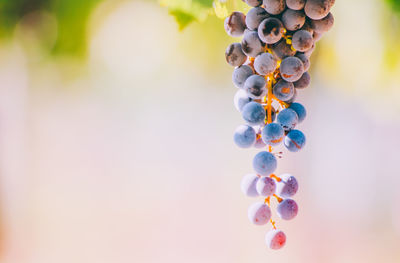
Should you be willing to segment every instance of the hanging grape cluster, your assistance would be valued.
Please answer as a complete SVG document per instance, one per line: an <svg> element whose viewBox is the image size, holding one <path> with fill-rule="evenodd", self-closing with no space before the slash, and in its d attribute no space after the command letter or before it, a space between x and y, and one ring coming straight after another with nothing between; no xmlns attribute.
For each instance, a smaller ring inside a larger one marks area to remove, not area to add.
<svg viewBox="0 0 400 263"><path fill-rule="evenodd" d="M298 190L298 183L295 177L289 174L274 175L277 165L277 159L282 157L283 152L274 152L272 147L279 147L282 143L289 152L297 152L304 147L306 140L305 135L295 127L306 118L306 109L302 104L295 102L297 93L310 85L310 75L308 71L310 64L309 59L315 47L317 41L333 26L334 20L330 10L336 0L244 0L248 5L252 7L246 15L240 12L233 12L225 21L225 30L231 37L243 37L241 42L229 45L225 52L226 60L231 66L235 67L232 78L234 84L238 89L234 99L235 106L242 116L246 124L239 126L234 133L234 142L241 148L257 147L266 149L255 155L253 162L254 173L245 175L241 182L241 190L249 197L263 197L263 201L252 204L248 210L249 220L256 225L265 225L271 222L272 228L266 235L265 241L270 249L281 249L286 243L286 234L277 228L275 223L272 219L271 202L274 198L277 202L276 213L282 220L290 220L296 217L298 210L298 205L292 198Z"/></svg>

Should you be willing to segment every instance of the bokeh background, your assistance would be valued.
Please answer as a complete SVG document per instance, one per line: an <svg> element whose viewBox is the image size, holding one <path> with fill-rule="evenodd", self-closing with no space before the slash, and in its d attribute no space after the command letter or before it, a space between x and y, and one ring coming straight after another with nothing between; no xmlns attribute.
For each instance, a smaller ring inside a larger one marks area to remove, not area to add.
<svg viewBox="0 0 400 263"><path fill-rule="evenodd" d="M182 262L199 263L244 262L351 263L400 262L400 138L400 1L363 0L337 1L333 10L336 20L334 28L320 41L312 59L312 85L300 93L298 100L307 106L308 118L301 126L308 139L306 148L298 154L285 153L279 164L278 173L291 173L299 179L301 188L296 198L301 207L295 221L276 223L288 236L287 246L279 252L267 250L263 237L270 227L255 227L247 221L247 207L254 201L242 196L239 185L242 176L251 171L251 160L257 150L239 150L232 142L233 129L243 121L231 102L236 89L231 83L232 68L225 63L224 48L234 40L224 34L223 21L213 15L194 21L181 31L166 7L152 1L92 0L88 1L56 0L2 0L0 7L0 263L69 263Z"/></svg>

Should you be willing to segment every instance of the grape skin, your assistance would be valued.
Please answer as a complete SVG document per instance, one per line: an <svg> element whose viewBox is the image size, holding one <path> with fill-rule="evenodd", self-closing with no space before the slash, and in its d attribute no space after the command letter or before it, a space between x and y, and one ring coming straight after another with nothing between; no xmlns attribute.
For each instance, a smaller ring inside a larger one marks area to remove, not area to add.
<svg viewBox="0 0 400 263"><path fill-rule="evenodd" d="M272 52L277 59L281 60L289 56L293 56L296 54L296 50L291 49L291 45L287 44L285 39L282 39L277 43L273 45L271 49L272 51Z"/></svg>
<svg viewBox="0 0 400 263"><path fill-rule="evenodd" d="M287 7L293 10L300 10L304 8L306 0L286 0L286 3Z"/></svg>
<svg viewBox="0 0 400 263"><path fill-rule="evenodd" d="M256 202L249 207L248 212L248 217L250 221L251 222L256 225L264 225L268 223L268 222L271 218L271 209L264 203L260 202Z"/></svg>
<svg viewBox="0 0 400 263"><path fill-rule="evenodd" d="M295 102L291 104L289 108L295 111L298 116L298 123L301 123L306 118L307 112L305 108L302 104Z"/></svg>
<svg viewBox="0 0 400 263"><path fill-rule="evenodd" d="M258 28L258 35L261 40L262 41L267 44L273 44L278 42L282 37L284 29L284 27L282 23L279 19L273 17L265 19L261 22Z"/></svg>
<svg viewBox="0 0 400 263"><path fill-rule="evenodd" d="M305 14L301 11L299 11L288 9L282 14L282 22L286 29L291 30L289 31L294 31L299 29L304 25L305 21Z"/></svg>
<svg viewBox="0 0 400 263"><path fill-rule="evenodd" d="M273 93L276 98L282 101L286 101L291 99L293 97L294 93L294 87L293 83L285 81L286 80L280 79L273 87Z"/></svg>
<svg viewBox="0 0 400 263"><path fill-rule="evenodd" d="M332 27L334 23L334 16L329 12L327 16L319 20L311 20L311 26L314 31L320 33L324 33L330 30Z"/></svg>
<svg viewBox="0 0 400 263"><path fill-rule="evenodd" d="M254 7L258 7L258 6L262 5L262 0L243 0L244 2L250 6Z"/></svg>
<svg viewBox="0 0 400 263"><path fill-rule="evenodd" d="M285 135L284 130L281 125L280 125L276 123L269 123L271 124L267 124L262 131L262 140L263 140L265 144L272 146L276 146L280 144L283 140Z"/></svg>
<svg viewBox="0 0 400 263"><path fill-rule="evenodd" d="M250 9L246 16L245 22L247 26L248 29L252 30L256 30L259 28L258 27L262 21L270 16L263 7L255 7L251 9Z"/></svg>
<svg viewBox="0 0 400 263"><path fill-rule="evenodd" d="M277 123L281 125L284 130L287 131L292 129L297 125L298 121L298 117L296 113L293 109L286 108L279 113L277 117ZM287 136L285 139L286 140Z"/></svg>
<svg viewBox="0 0 400 263"><path fill-rule="evenodd" d="M301 29L301 30L305 30L311 33L312 35L314 31L312 28L310 21L310 19L306 19L306 20L302 28Z"/></svg>
<svg viewBox="0 0 400 263"><path fill-rule="evenodd" d="M270 230L266 235L265 239L267 246L271 249L276 250L280 249L285 245L286 241L286 236L283 231L279 230Z"/></svg>
<svg viewBox="0 0 400 263"><path fill-rule="evenodd" d="M313 36L314 43L318 42L322 37L323 37L324 33L315 32L314 31Z"/></svg>
<svg viewBox="0 0 400 263"><path fill-rule="evenodd" d="M234 69L232 76L232 80L235 86L239 88L243 88L243 86L247 78L254 74L253 70L250 66L246 65L242 65Z"/></svg>
<svg viewBox="0 0 400 263"><path fill-rule="evenodd" d="M263 176L267 176L274 172L276 170L277 166L277 162L276 158L272 153L264 151L260 152L254 157L253 162L253 167L256 172L260 175Z"/></svg>
<svg viewBox="0 0 400 263"><path fill-rule="evenodd" d="M282 78L287 81L292 82L296 81L300 79L304 71L303 64L299 58L295 57L291 56L293 57L288 57L282 60L280 68Z"/></svg>
<svg viewBox="0 0 400 263"><path fill-rule="evenodd" d="M272 178L268 177L263 177L259 179L256 184L256 189L259 195L262 196L266 197L270 196L274 194L276 189L276 184L274 180Z"/></svg>
<svg viewBox="0 0 400 263"><path fill-rule="evenodd" d="M294 196L297 193L298 189L298 183L295 177L289 174L282 174L280 177L281 181L277 182L276 185L276 192L275 192L279 197L284 198L290 198Z"/></svg>
<svg viewBox="0 0 400 263"><path fill-rule="evenodd" d="M315 42L314 45L308 50L304 52L304 56L305 55L309 58L312 54L315 48Z"/></svg>
<svg viewBox="0 0 400 263"><path fill-rule="evenodd" d="M297 152L301 150L304 146L306 142L306 140L305 136L301 131L297 130L291 130L287 135L284 140L284 144L287 149L292 152ZM279 114L278 117L279 119Z"/></svg>
<svg viewBox="0 0 400 263"><path fill-rule="evenodd" d="M277 61L273 55L269 53L262 53L255 58L254 65L255 70L258 74L262 75L266 75L274 72L277 66Z"/></svg>
<svg viewBox="0 0 400 263"><path fill-rule="evenodd" d="M309 70L310 64L310 62L307 56L303 53L297 53L296 56L297 57L302 61L304 70L305 72Z"/></svg>
<svg viewBox="0 0 400 263"><path fill-rule="evenodd" d="M259 196L258 191L257 193L256 185L259 179L259 178L257 175L253 174L247 174L242 178L240 186L241 186L241 190L246 196L251 197L255 197Z"/></svg>
<svg viewBox="0 0 400 263"><path fill-rule="evenodd" d="M242 89L241 89L237 91L234 97L234 105L236 109L240 112L242 112L243 107L248 103L252 101L252 99L248 96L246 91Z"/></svg>
<svg viewBox="0 0 400 263"><path fill-rule="evenodd" d="M237 146L241 148L248 148L252 146L255 143L256 139L256 133L254 129L251 126L247 125L239 125L241 126L237 127L234 133L234 141Z"/></svg>
<svg viewBox="0 0 400 263"><path fill-rule="evenodd" d="M286 5L285 4L285 0L263 0L263 3L264 7L268 13L273 15L277 15L281 13L285 10Z"/></svg>
<svg viewBox="0 0 400 263"><path fill-rule="evenodd" d="M246 55L243 53L242 49L242 45L239 43L232 43L232 44L228 46L225 52L225 57L227 62L232 66L239 66L243 64L247 59Z"/></svg>
<svg viewBox="0 0 400 263"><path fill-rule="evenodd" d="M298 89L303 89L308 87L311 81L311 78L309 73L308 72L304 72L301 78L297 81L293 83L295 88Z"/></svg>
<svg viewBox="0 0 400 263"><path fill-rule="evenodd" d="M293 34L292 40L292 44L295 49L299 51L304 52L310 49L314 43L314 41L313 37L311 33L305 30L299 30Z"/></svg>
<svg viewBox="0 0 400 263"><path fill-rule="evenodd" d="M298 90L294 89L294 93L292 98L289 100L283 102L290 104L294 102L296 100L297 96L297 91Z"/></svg>
<svg viewBox="0 0 400 263"><path fill-rule="evenodd" d="M261 41L258 35L257 31L254 31L246 30L244 34L244 36L241 43L243 52L250 57L255 57L259 54L263 52L264 52L264 48L265 44Z"/></svg>
<svg viewBox="0 0 400 263"><path fill-rule="evenodd" d="M307 0L304 9L307 16L312 19L317 20L324 18L329 13L331 8L334 4L336 0Z"/></svg>
<svg viewBox="0 0 400 263"><path fill-rule="evenodd" d="M244 84L243 89L247 91L248 96L253 99L260 99L266 95L267 93L266 84L265 79L261 76L257 75L253 75L249 77L248 77Z"/></svg>
<svg viewBox="0 0 400 263"><path fill-rule="evenodd" d="M298 206L296 202L294 200L290 199L285 199L277 205L277 213L280 218L284 220L291 220L297 216L298 212Z"/></svg>
<svg viewBox="0 0 400 263"><path fill-rule="evenodd" d="M249 102L243 107L242 112L242 116L245 121L252 125L256 125L259 124L264 123L265 117L265 110L263 106L256 102Z"/></svg>
<svg viewBox="0 0 400 263"><path fill-rule="evenodd" d="M245 16L243 13L239 12L233 12L232 14L225 19L224 24L225 29L228 34L229 35L233 37L239 37L243 35L245 28L246 30Z"/></svg>

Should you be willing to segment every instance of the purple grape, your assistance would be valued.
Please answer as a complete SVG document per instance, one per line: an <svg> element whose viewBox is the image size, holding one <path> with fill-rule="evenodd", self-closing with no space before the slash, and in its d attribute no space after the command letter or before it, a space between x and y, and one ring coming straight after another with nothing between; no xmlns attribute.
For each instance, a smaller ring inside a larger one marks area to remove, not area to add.
<svg viewBox="0 0 400 263"><path fill-rule="evenodd" d="M315 42L312 47L308 50L304 52L304 55L309 58L312 54L315 48Z"/></svg>
<svg viewBox="0 0 400 263"><path fill-rule="evenodd" d="M251 197L255 197L259 196L258 192L257 191L256 185L259 179L259 178L257 175L253 174L247 174L242 178L240 186L242 191L246 196Z"/></svg>
<svg viewBox="0 0 400 263"><path fill-rule="evenodd" d="M304 8L306 0L286 0L286 3L287 7L293 10L300 10Z"/></svg>
<svg viewBox="0 0 400 263"><path fill-rule="evenodd" d="M293 34L292 40L292 44L295 49L299 51L304 52L310 49L314 43L314 41L313 37L311 33L305 30L299 30Z"/></svg>
<svg viewBox="0 0 400 263"><path fill-rule="evenodd" d="M244 2L250 6L255 7L261 6L262 4L262 0L243 0L243 2Z"/></svg>
<svg viewBox="0 0 400 263"><path fill-rule="evenodd" d="M265 239L267 246L271 249L276 250L280 249L285 245L286 241L286 236L283 231L279 230L270 230L266 235Z"/></svg>
<svg viewBox="0 0 400 263"><path fill-rule="evenodd" d="M242 112L242 116L245 121L252 125L256 125L259 124L264 123L265 119L265 110L263 106L256 102L249 102L243 107Z"/></svg>
<svg viewBox="0 0 400 263"><path fill-rule="evenodd" d="M293 97L294 93L294 87L293 83L285 81L286 80L280 79L273 87L273 93L276 98L282 101L286 101L291 99Z"/></svg>
<svg viewBox="0 0 400 263"><path fill-rule="evenodd" d="M257 75L253 75L249 77L248 77L244 84L243 89L248 92L247 93L250 98L255 99L260 99L264 97L267 93L266 84L264 77Z"/></svg>
<svg viewBox="0 0 400 263"><path fill-rule="evenodd" d="M229 45L225 52L225 57L227 62L232 66L239 66L243 64L247 59L246 55L243 53L242 49L242 45L239 43L234 43L230 45Z"/></svg>
<svg viewBox="0 0 400 263"><path fill-rule="evenodd" d="M261 202L258 202L251 205L248 210L248 217L250 221L251 222L256 225L264 225L268 223L271 218L271 209L266 204Z"/></svg>
<svg viewBox="0 0 400 263"><path fill-rule="evenodd" d="M292 197L297 193L298 189L299 188L298 183L295 177L289 174L282 174L280 177L281 180L276 183L276 193L279 197L284 198L288 198Z"/></svg>
<svg viewBox="0 0 400 263"><path fill-rule="evenodd" d="M243 88L244 83L248 77L249 77L254 74L253 70L250 66L246 65L242 65L234 69L232 76L232 80L235 86L239 88Z"/></svg>
<svg viewBox="0 0 400 263"><path fill-rule="evenodd" d="M295 88L298 89L303 89L308 87L311 81L311 78L309 73L308 72L304 72L302 76L298 81L294 82L293 83Z"/></svg>
<svg viewBox="0 0 400 263"><path fill-rule="evenodd" d="M276 170L277 166L277 162L276 158L273 154L269 152L263 151L264 152L260 152L254 157L253 162L253 167L256 172L260 175L263 176L267 176L274 172Z"/></svg>
<svg viewBox="0 0 400 263"><path fill-rule="evenodd" d="M312 35L314 31L312 28L311 23L309 20L311 19L306 19L306 20L302 28L300 29L303 30L310 32Z"/></svg>
<svg viewBox="0 0 400 263"><path fill-rule="evenodd" d="M257 181L256 188L257 191L260 196L264 196L265 197L270 196L274 194L276 189L276 184L274 180L272 178L268 177L262 177Z"/></svg>
<svg viewBox="0 0 400 263"><path fill-rule="evenodd" d="M298 117L295 111L291 109L287 108L286 108L279 113L277 117L277 123L281 125L284 130L287 131L293 129L298 123Z"/></svg>
<svg viewBox="0 0 400 263"><path fill-rule="evenodd" d="M266 125L262 131L262 140L263 140L265 144L272 146L276 146L280 144L283 141L285 134L283 129L282 126L276 123L271 123L267 125Z"/></svg>
<svg viewBox="0 0 400 263"><path fill-rule="evenodd" d="M255 7L251 9L250 9L246 16L246 20L245 20L247 27L251 30L256 30L259 28L258 27L262 21L270 16L263 7Z"/></svg>
<svg viewBox="0 0 400 263"><path fill-rule="evenodd" d="M242 112L243 107L248 103L252 101L252 99L248 96L246 91L242 89L239 89L236 93L234 97L234 105L236 109L240 112Z"/></svg>
<svg viewBox="0 0 400 263"><path fill-rule="evenodd" d="M243 13L239 12L233 12L232 14L225 19L224 25L225 29L228 34L229 35L233 37L239 37L243 35L245 28L246 30L245 16Z"/></svg>
<svg viewBox="0 0 400 263"><path fill-rule="evenodd" d="M332 14L331 13L327 13L329 14L325 17L319 20L311 20L311 26L314 31L319 33L323 33L329 31L332 27L334 23L334 18Z"/></svg>
<svg viewBox="0 0 400 263"><path fill-rule="evenodd" d="M257 73L261 75L267 75L274 72L277 66L277 61L276 59L272 54L268 53L262 53L255 58L254 64L254 68Z"/></svg>
<svg viewBox="0 0 400 263"><path fill-rule="evenodd" d="M305 53L297 53L296 56L297 57L302 61L304 69L305 72L309 70L310 64L310 62L307 56L305 55L303 54Z"/></svg>
<svg viewBox="0 0 400 263"><path fill-rule="evenodd" d="M277 43L272 46L272 52L276 58L277 57L280 61L281 60L289 56L293 56L296 54L296 50L292 49L292 47L291 45L286 43L286 39L282 39Z"/></svg>
<svg viewBox="0 0 400 263"><path fill-rule="evenodd" d="M264 7L268 13L273 15L277 15L281 13L285 10L286 5L285 4L285 0L263 0L263 3Z"/></svg>
<svg viewBox="0 0 400 263"><path fill-rule="evenodd" d="M336 0L307 0L304 9L307 16L312 19L317 20L321 19L328 15L332 6L334 5L335 1Z"/></svg>
<svg viewBox="0 0 400 263"><path fill-rule="evenodd" d="M280 70L282 78L287 81L292 82L299 80L304 72L303 64L299 58L295 57L291 56L293 57L288 57L282 60L280 67Z"/></svg>
<svg viewBox="0 0 400 263"><path fill-rule="evenodd" d="M289 31L294 31L299 29L304 25L305 21L305 15L303 11L298 11L290 9L287 9L282 15L282 22L286 29L291 30Z"/></svg>
<svg viewBox="0 0 400 263"><path fill-rule="evenodd" d="M294 93L292 98L289 100L283 102L290 104L294 102L296 100L297 96L297 91L298 90L294 89Z"/></svg>
<svg viewBox="0 0 400 263"><path fill-rule="evenodd" d="M255 57L261 53L264 52L264 47L265 45L259 38L257 31L254 31L246 30L244 34L244 36L241 43L243 51L247 56L251 57Z"/></svg>
<svg viewBox="0 0 400 263"><path fill-rule="evenodd" d="M264 43L271 44L277 43L282 37L284 31L284 27L282 23L279 19L272 17L266 19L262 21L258 28L258 35L259 37Z"/></svg>
<svg viewBox="0 0 400 263"><path fill-rule="evenodd" d="M299 151L305 146L306 140L305 136L301 131L297 130L291 130L287 135L284 140L284 144L287 149L292 152L297 152Z"/></svg>
<svg viewBox="0 0 400 263"><path fill-rule="evenodd" d="M316 32L314 30L313 35L313 40L315 44L317 42L323 37L324 33Z"/></svg>
<svg viewBox="0 0 400 263"><path fill-rule="evenodd" d="M291 220L297 216L298 212L298 206L296 202L294 200L290 199L285 199L277 205L277 213L280 218L286 220Z"/></svg>
<svg viewBox="0 0 400 263"><path fill-rule="evenodd" d="M234 141L237 146L241 148L248 148L252 146L255 143L256 139L256 133L254 129L251 126L247 125L239 125L241 126L237 127L234 133Z"/></svg>

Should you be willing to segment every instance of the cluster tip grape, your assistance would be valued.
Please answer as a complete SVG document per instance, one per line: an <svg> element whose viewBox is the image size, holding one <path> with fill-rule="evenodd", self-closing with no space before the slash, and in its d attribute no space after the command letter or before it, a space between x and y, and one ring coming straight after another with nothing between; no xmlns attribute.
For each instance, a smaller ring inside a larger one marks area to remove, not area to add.
<svg viewBox="0 0 400 263"><path fill-rule="evenodd" d="M309 86L311 79L308 72L310 65L309 59L318 40L333 26L334 18L330 11L336 0L242 0L252 7L246 15L241 12L236 11L226 18L224 25L226 32L233 37L242 37L241 42L233 43L227 47L225 54L226 60L231 66L235 67L231 80L238 89L234 97L235 108L240 112L245 123L237 128L234 133L234 143L241 148L262 148L266 149L256 154L253 160L253 172L244 176L241 182L241 190L248 197L263 197L263 201L252 204L248 210L248 219L255 225L265 225L270 223L272 227L265 237L265 242L270 249L281 249L286 243L286 235L282 230L278 229L273 218L273 212L270 204L272 200L277 200L276 213L279 218L285 220L291 220L296 217L299 209L296 201L292 199L298 190L298 182L295 177L289 174L275 175L278 164L278 159L282 157L282 151L274 152L273 147L283 147L290 152L298 152L305 146L306 140L304 133L296 128L306 117L306 109L302 104L295 102L297 93Z"/></svg>

